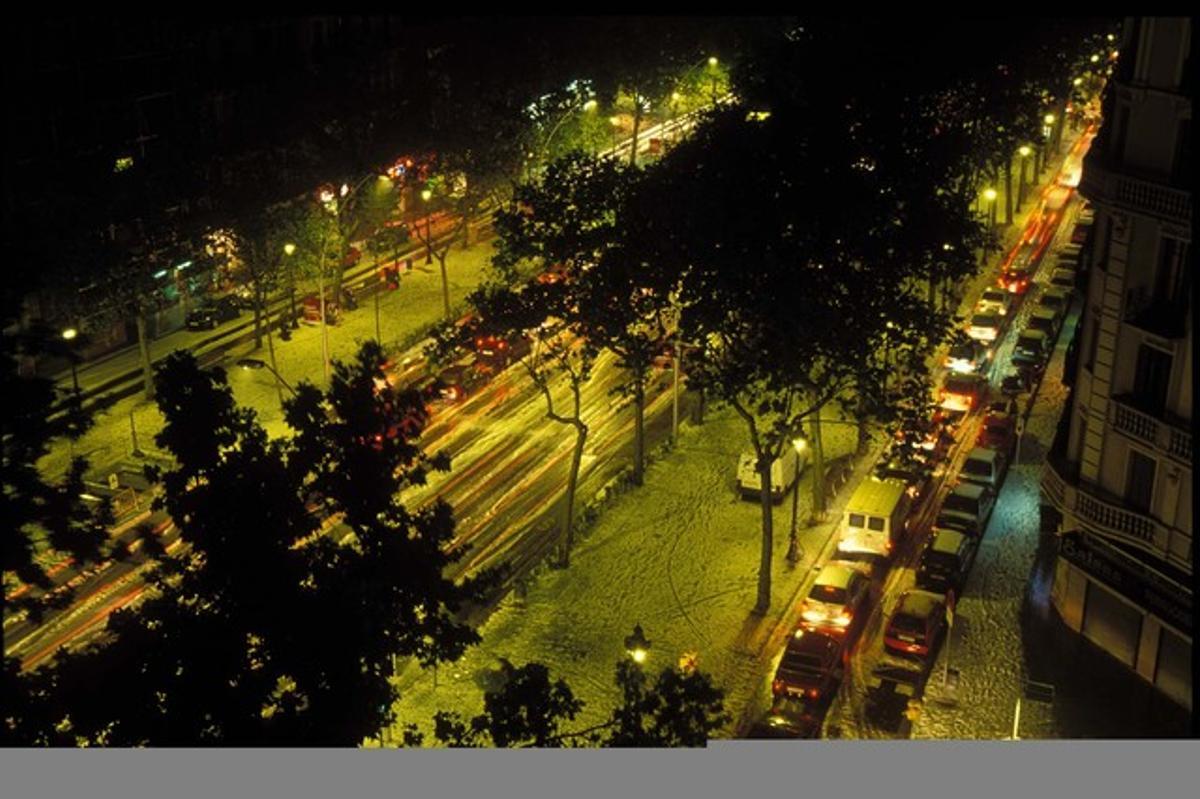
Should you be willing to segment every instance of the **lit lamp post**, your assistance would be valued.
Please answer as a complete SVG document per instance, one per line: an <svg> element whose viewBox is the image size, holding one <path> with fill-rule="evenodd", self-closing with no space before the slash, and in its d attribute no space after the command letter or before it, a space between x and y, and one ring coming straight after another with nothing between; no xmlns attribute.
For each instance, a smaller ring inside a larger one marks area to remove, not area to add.
<svg viewBox="0 0 1200 799"><path fill-rule="evenodd" d="M800 491L801 460L806 447L806 441L801 438L793 441L792 443L797 453L793 490L793 497L788 551L786 556L789 563L793 565L798 563L802 555L798 540L798 498Z"/></svg>
<svg viewBox="0 0 1200 799"><path fill-rule="evenodd" d="M710 56L707 61L711 76L711 95L712 103L715 107L717 100L717 86L718 78L717 67L719 62L716 56Z"/></svg>
<svg viewBox="0 0 1200 799"><path fill-rule="evenodd" d="M641 666L646 661L651 643L645 636L640 624L635 624L632 635L626 637L624 642L627 653L636 665Z"/></svg>
<svg viewBox="0 0 1200 799"><path fill-rule="evenodd" d="M295 397L296 391L279 373L275 367L259 359L251 358L244 358L237 361L237 365L246 370L252 370L264 368L268 369L276 379L276 386L281 408L283 407L283 394L279 387L285 388Z"/></svg>
<svg viewBox="0 0 1200 799"><path fill-rule="evenodd" d="M74 394L78 397L79 391L79 387L77 378L76 357L73 345L68 345L68 355L71 368L72 384ZM68 342L73 342L79 332L74 328L68 328L62 331L61 335L63 339Z"/></svg>
<svg viewBox="0 0 1200 799"><path fill-rule="evenodd" d="M1044 165L1048 162L1049 158L1050 146L1053 130L1053 126L1056 118L1053 113L1047 113L1043 119L1044 124L1043 131L1044 142L1043 146L1045 153L1043 160Z"/></svg>
<svg viewBox="0 0 1200 799"><path fill-rule="evenodd" d="M989 187L984 190L983 195L984 199L988 201L989 205L988 212L989 226L994 229L996 225L996 209L997 191L993 188Z"/></svg>
<svg viewBox="0 0 1200 799"><path fill-rule="evenodd" d="M1032 154L1032 148L1027 145L1023 145L1018 148L1018 153L1021 158L1018 194L1016 206L1016 210L1019 212L1025 196L1026 186L1026 173L1029 156Z"/></svg>
<svg viewBox="0 0 1200 799"><path fill-rule="evenodd" d="M429 204L432 197L432 190L427 188L421 191L421 197L424 203L424 207L426 219L426 235L427 255L426 264L428 265L433 263L431 244L431 214Z"/></svg>

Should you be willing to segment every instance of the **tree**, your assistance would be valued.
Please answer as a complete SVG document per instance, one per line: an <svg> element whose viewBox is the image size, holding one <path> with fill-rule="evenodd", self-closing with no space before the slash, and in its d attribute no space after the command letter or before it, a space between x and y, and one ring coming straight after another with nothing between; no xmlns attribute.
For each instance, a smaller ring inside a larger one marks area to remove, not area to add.
<svg viewBox="0 0 1200 799"><path fill-rule="evenodd" d="M188 353L173 353L158 369L159 404L167 422L155 441L176 457L178 467L163 473L164 505L179 526L187 547L175 556L162 555L148 601L111 616L107 640L75 655L62 655L39 679L44 690L42 740L129 745L355 745L390 721L395 657L411 656L426 665L458 657L479 636L453 617L460 604L479 596L489 577L453 584L442 573L453 558L442 551L453 535L453 516L444 502L413 512L395 500L402 486L424 480L428 469L448 467L445 458L427 458L414 443L424 419L424 406L415 394L380 391L382 351L369 341L352 364L336 364L334 384L326 395L305 382L287 406L285 419L297 430L293 439L268 440L253 411L236 407L222 370L201 371ZM311 514L305 504L316 495L324 514ZM321 534L331 521L341 537ZM103 693L93 690L97 678L106 684Z"/></svg>
<svg viewBox="0 0 1200 799"><path fill-rule="evenodd" d="M56 480L46 479L36 464L62 438L78 438L92 422L76 398L65 414L54 412L55 390L51 380L21 373L20 362L52 350L56 334L38 325L13 333L25 293L34 283L20 267L3 283L3 335L0 339L0 378L6 400L2 466L3 496L0 505L7 528L0 554L7 615L23 612L39 621L47 609L67 606L75 593L68 583L56 592L44 555L54 553L80 568L117 554L108 547L108 529L114 522L111 506L106 501L93 510L82 499L87 460L75 456L66 474ZM46 685L22 673L20 659L6 655L3 662L5 690L4 710L0 717L0 743L7 745L29 743L44 726ZM20 583L29 588L18 594Z"/></svg>
<svg viewBox="0 0 1200 799"><path fill-rule="evenodd" d="M606 722L586 730L564 731L563 724L574 719L585 705L563 680L551 681L546 666L534 662L516 669L505 663L502 686L484 694L484 712L465 722L457 713L439 713L435 718L435 739L450 746L555 747L578 741L606 747L704 747L712 734L730 721L724 709L723 692L714 686L707 675L696 670L664 668L652 682L640 666L624 660L616 664L615 681L623 697Z"/></svg>

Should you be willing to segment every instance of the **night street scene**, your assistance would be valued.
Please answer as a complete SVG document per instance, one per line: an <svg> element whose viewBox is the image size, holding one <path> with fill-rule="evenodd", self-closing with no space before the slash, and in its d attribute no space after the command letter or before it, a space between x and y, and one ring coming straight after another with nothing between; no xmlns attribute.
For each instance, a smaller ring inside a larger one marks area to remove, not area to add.
<svg viewBox="0 0 1200 799"><path fill-rule="evenodd" d="M1193 737L1191 18L549 17L171 15L28 18L8 25L6 52L3 502L4 747L667 748L741 739L1022 741Z"/></svg>

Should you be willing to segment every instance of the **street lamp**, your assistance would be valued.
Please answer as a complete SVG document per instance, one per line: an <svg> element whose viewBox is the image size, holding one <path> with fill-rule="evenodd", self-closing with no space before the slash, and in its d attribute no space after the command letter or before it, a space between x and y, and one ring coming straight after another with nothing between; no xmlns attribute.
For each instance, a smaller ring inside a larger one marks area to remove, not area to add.
<svg viewBox="0 0 1200 799"><path fill-rule="evenodd" d="M593 98L589 98L581 104L577 103L571 104L563 113L556 122L547 136L541 148L542 156L544 161L549 161L550 145L554 137L564 122L573 114L578 110L591 113L598 108L598 102Z"/></svg>
<svg viewBox="0 0 1200 799"><path fill-rule="evenodd" d="M635 664L640 666L646 661L651 643L645 636L640 624L635 624L632 635L626 637L624 642L626 650L628 654Z"/></svg>
<svg viewBox="0 0 1200 799"><path fill-rule="evenodd" d="M988 187L983 191L983 196L989 203L989 209L988 213L990 226L994 228L996 224L996 207L997 193L994 188Z"/></svg>
<svg viewBox="0 0 1200 799"><path fill-rule="evenodd" d="M73 391L77 397L79 393L79 387L77 378L76 357L73 346L68 346L68 356L71 368L72 381ZM72 327L62 331L61 335L63 339L68 342L72 342L77 337L78 331Z"/></svg>
<svg viewBox="0 0 1200 799"><path fill-rule="evenodd" d="M786 556L789 563L793 565L797 564L802 556L798 540L798 498L800 490L801 459L807 445L802 437L791 442L797 453L793 490L793 497L788 551Z"/></svg>
<svg viewBox="0 0 1200 799"><path fill-rule="evenodd" d="M276 379L277 383L276 387L279 394L280 403L282 408L283 402L282 392L278 391L280 385L285 388L294 396L296 396L296 391L279 373L274 367L260 359L250 358L245 358L237 360L237 365L246 370L255 370L265 368L269 370Z"/></svg>
<svg viewBox="0 0 1200 799"><path fill-rule="evenodd" d="M1021 162L1019 178L1019 187L1016 208L1019 212L1025 196L1026 186L1026 169L1029 157L1032 153L1032 148L1027 145L1023 145L1018 148L1018 153L1021 158Z"/></svg>
<svg viewBox="0 0 1200 799"><path fill-rule="evenodd" d="M709 69L711 73L711 93L712 103L715 107L717 100L717 86L718 74L716 69L719 63L716 56L710 56L707 61Z"/></svg>
<svg viewBox="0 0 1200 799"><path fill-rule="evenodd" d="M423 189L420 196L425 204L427 257L426 264L432 264L433 260L431 246L431 213L429 207L429 203L432 197L432 190L428 188Z"/></svg>

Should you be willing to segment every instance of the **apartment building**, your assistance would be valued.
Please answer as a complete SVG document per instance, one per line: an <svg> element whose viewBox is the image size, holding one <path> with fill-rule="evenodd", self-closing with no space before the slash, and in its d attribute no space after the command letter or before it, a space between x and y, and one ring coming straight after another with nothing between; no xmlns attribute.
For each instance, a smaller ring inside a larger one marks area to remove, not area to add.
<svg viewBox="0 0 1200 799"><path fill-rule="evenodd" d="M1086 159L1080 191L1096 208L1076 362L1068 364L1072 393L1047 460L1042 482L1043 499L1061 514L1052 603L1066 625L1112 655L1173 700L1191 709L1193 527L1192 518L1192 277L1190 163L1190 66L1191 22L1189 18L1127 18L1116 69L1104 93L1104 123Z"/></svg>

